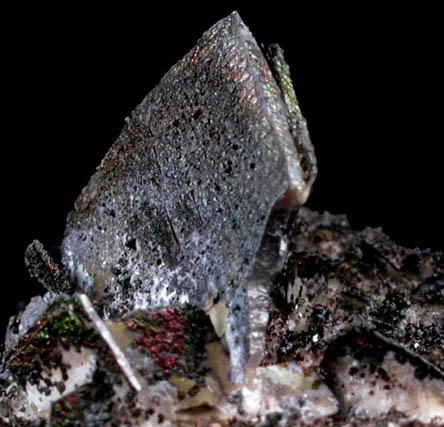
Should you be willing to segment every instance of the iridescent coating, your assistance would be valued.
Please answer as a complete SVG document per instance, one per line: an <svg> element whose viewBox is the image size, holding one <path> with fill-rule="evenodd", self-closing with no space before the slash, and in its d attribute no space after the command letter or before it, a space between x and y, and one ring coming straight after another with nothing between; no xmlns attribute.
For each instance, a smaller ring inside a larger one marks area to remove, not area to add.
<svg viewBox="0 0 444 427"><path fill-rule="evenodd" d="M293 192L288 191L281 202L281 204L293 205L295 203L304 204L311 190L311 187L317 174L317 162L314 150L310 140L307 124L305 119L302 115L293 86L290 74L290 69L284 58L283 51L276 43L269 47L267 57L274 74L276 80L281 90L282 95L289 112L288 121L290 125L290 131L294 139L299 157L300 165L306 185L299 189L295 186Z"/></svg>
<svg viewBox="0 0 444 427"><path fill-rule="evenodd" d="M315 167L301 164L309 143L299 144L292 131L294 120L303 120L290 110L282 90L254 38L236 12L207 31L192 51L170 70L135 110L122 132L79 197L69 218L63 246L63 263L77 283L80 291L87 294L105 315L150 307L191 304L202 308L215 298L228 301L231 348L236 341L246 342L248 333L248 297L245 289L272 210L284 199L286 207L303 203L307 197L315 174ZM246 353L239 360L246 361Z"/></svg>

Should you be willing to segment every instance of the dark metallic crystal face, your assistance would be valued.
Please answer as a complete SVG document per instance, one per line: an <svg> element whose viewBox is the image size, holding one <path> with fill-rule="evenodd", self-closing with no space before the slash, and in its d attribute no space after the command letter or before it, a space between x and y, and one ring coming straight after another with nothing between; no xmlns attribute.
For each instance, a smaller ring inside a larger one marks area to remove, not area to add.
<svg viewBox="0 0 444 427"><path fill-rule="evenodd" d="M226 301L228 307L227 338L233 364L238 366L239 376L248 357L249 299L255 294L252 281L248 284L271 212L275 207L287 209L305 202L316 174L315 159L305 122L300 112L282 51L277 45L270 49L268 63L251 34L236 12L207 31L193 50L171 69L135 110L122 132L81 194L69 218L63 246L63 263L81 291L88 294L105 315L118 315L130 309L189 304L204 308L215 299Z"/></svg>
<svg viewBox="0 0 444 427"><path fill-rule="evenodd" d="M303 201L314 177L313 168L308 174L301 165L302 154L311 149L307 134L303 134L306 143L297 147L297 125L306 126L293 98L291 106L285 95L291 92L287 76L285 93L277 82L255 40L236 12L206 32L195 48L168 72L158 85L135 110L122 132L81 194L69 219L63 246L63 262L78 283L80 289L113 314L129 309L190 303L201 307L214 296L231 299L250 274L270 214L277 201L291 194L292 204Z"/></svg>

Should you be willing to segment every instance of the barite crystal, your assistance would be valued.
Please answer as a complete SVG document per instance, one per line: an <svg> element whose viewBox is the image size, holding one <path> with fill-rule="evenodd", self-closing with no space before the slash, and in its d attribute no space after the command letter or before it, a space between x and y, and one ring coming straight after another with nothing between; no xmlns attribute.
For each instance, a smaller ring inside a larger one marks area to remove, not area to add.
<svg viewBox="0 0 444 427"><path fill-rule="evenodd" d="M60 266L36 240L25 251L25 262L31 276L48 289L44 297L34 297L24 310L10 320L0 366L0 420L4 425L101 426L279 426L444 425L444 253L399 247L378 229L353 230L344 216L315 213L301 206L307 199L317 172L315 156L280 47L272 44L264 55L236 11L206 32L193 50L174 66L133 112L122 132L78 198L68 218Z"/></svg>

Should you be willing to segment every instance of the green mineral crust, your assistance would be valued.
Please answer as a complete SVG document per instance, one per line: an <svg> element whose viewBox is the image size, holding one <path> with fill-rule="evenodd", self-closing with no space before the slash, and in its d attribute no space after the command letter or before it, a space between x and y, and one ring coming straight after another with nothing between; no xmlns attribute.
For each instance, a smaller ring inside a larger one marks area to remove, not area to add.
<svg viewBox="0 0 444 427"><path fill-rule="evenodd" d="M44 297L34 297L20 313L10 319L0 362L0 424L8 426L315 426L353 426L444 425L444 253L399 247L378 229L353 230L344 216L313 212L301 206L308 197L317 172L316 160L282 49L274 44L263 53L236 11L206 32L192 50L170 70L127 119L124 129L76 201L68 217L60 266L37 240L31 243L24 255L29 274L48 290Z"/></svg>

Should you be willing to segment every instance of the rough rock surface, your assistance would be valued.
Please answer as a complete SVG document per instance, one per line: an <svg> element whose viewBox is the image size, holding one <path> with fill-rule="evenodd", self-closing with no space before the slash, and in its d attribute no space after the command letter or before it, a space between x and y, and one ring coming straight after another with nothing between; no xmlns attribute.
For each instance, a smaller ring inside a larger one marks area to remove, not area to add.
<svg viewBox="0 0 444 427"><path fill-rule="evenodd" d="M183 60L173 67L136 110L78 200L69 218L63 248L63 267L53 260L40 243L34 240L24 255L30 274L48 289L46 296L33 298L25 309L9 322L0 368L0 418L2 425L21 426L175 426L351 426L444 425L444 253L396 246L380 229L352 230L344 216L317 213L299 206L307 197L316 173L316 162L281 50L273 45L265 58L236 12L210 29Z"/></svg>
<svg viewBox="0 0 444 427"><path fill-rule="evenodd" d="M263 366L294 362L305 369L319 372L340 402L342 410L337 421L354 423L358 425L380 422L416 420L430 424L435 416L439 426L444 420L444 253L425 250L404 248L395 244L379 229L368 228L359 232L351 229L345 216L336 216L328 213L320 214L301 207L289 232L290 250L282 271L276 275L272 289Z"/></svg>

